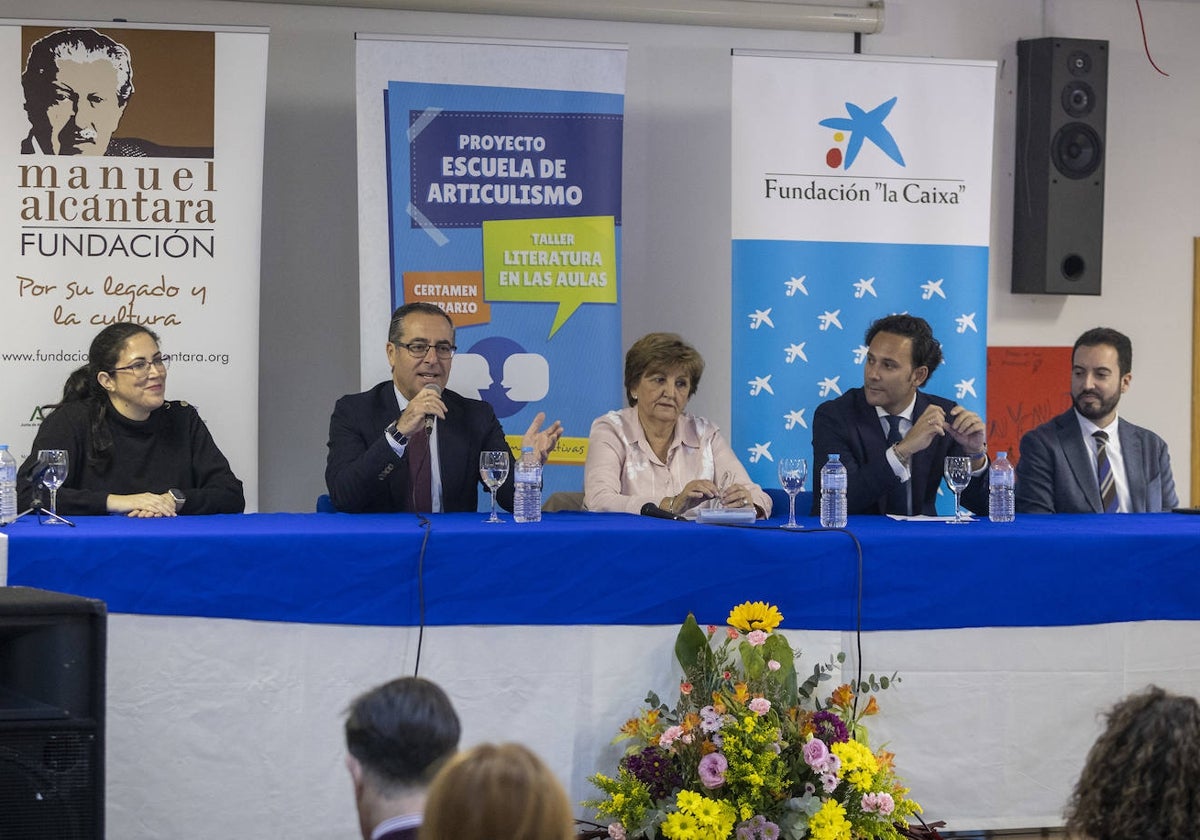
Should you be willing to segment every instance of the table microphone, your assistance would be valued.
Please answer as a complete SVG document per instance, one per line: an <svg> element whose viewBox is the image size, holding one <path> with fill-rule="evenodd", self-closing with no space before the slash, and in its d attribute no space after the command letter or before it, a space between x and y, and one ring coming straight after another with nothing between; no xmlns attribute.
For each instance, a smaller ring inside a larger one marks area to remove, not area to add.
<svg viewBox="0 0 1200 840"><path fill-rule="evenodd" d="M426 414L424 418L424 427L427 438L431 437L434 425L435 415L431 414ZM441 386L436 383L430 383L424 385L423 390L432 390L436 395L440 396L443 390Z"/></svg>
<svg viewBox="0 0 1200 840"><path fill-rule="evenodd" d="M647 502L642 507L640 511L641 515L671 520L682 521L687 521L685 517L675 514L656 505L652 502Z"/></svg>

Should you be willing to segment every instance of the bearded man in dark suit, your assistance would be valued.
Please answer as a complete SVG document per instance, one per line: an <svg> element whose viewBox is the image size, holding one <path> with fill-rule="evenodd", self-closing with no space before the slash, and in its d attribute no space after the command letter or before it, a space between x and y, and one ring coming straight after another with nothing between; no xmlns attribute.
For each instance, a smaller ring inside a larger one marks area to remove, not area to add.
<svg viewBox="0 0 1200 840"><path fill-rule="evenodd" d="M1083 332L1073 346L1071 388L1073 408L1023 435L1020 444L1020 457L1016 472L1016 510L1023 513L1162 512L1179 505L1167 445L1156 433L1118 417L1118 403L1132 382L1132 346L1129 338L1115 329L1100 327Z"/></svg>
<svg viewBox="0 0 1200 840"><path fill-rule="evenodd" d="M961 495L963 506L980 515L987 514L988 468L985 425L979 416L950 400L919 391L942 361L941 348L926 320L903 313L877 319L866 331L867 354L864 363L864 385L818 406L813 419L814 515L818 512L820 493L820 470L831 453L838 453L848 472L848 514L936 515L936 494L944 472L944 458L950 455L969 456L973 478Z"/></svg>
<svg viewBox="0 0 1200 840"><path fill-rule="evenodd" d="M393 378L365 392L339 398L331 418L325 479L331 499L337 510L352 512L469 512L477 509L481 451L509 451L504 432L491 406L445 389L456 348L454 324L445 312L432 303L414 302L400 307L392 314L386 351ZM543 463L564 431L558 421L543 431L544 414L539 412L523 436L523 445L532 447ZM507 478L496 495L505 510L512 510L514 473L511 462Z"/></svg>
<svg viewBox="0 0 1200 840"><path fill-rule="evenodd" d="M348 753L346 763L354 784L355 798L363 840L416 840L424 808L427 789L440 766L456 752L461 732L460 721L447 695L433 682L416 677L404 677L385 683L362 694L351 703L345 725L345 735Z"/></svg>

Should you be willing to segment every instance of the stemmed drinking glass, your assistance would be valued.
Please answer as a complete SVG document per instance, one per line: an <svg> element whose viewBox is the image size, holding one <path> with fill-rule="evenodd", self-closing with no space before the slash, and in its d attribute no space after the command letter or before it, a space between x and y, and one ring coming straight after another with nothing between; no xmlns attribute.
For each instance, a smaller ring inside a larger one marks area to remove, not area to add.
<svg viewBox="0 0 1200 840"><path fill-rule="evenodd" d="M947 484L954 493L955 499L955 514L952 524L960 524L970 521L962 514L959 502L960 492L967 487L971 479L971 458L964 456L947 456L944 461L944 476Z"/></svg>
<svg viewBox="0 0 1200 840"><path fill-rule="evenodd" d="M510 452L506 451L483 451L480 455L480 471L481 477L491 493L491 513L489 518L483 521L491 523L504 522L496 513L496 492L506 479L509 472L509 464Z"/></svg>
<svg viewBox="0 0 1200 840"><path fill-rule="evenodd" d="M58 517L56 508L57 492L67 477L69 468L69 458L67 450L39 450L36 468L42 484L50 490L50 499L49 512L51 516L47 524L65 524L65 520Z"/></svg>
<svg viewBox="0 0 1200 840"><path fill-rule="evenodd" d="M795 496L803 490L808 468L805 458L782 458L778 465L778 476L781 486L787 494L789 499L789 516L788 523L783 527L791 529L803 528L797 523L795 517Z"/></svg>

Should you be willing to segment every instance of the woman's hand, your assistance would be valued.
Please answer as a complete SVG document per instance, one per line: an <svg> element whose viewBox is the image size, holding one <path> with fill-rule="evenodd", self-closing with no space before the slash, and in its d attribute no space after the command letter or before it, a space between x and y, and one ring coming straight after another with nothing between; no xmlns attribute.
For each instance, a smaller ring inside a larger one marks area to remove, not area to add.
<svg viewBox="0 0 1200 840"><path fill-rule="evenodd" d="M730 508L739 508L752 507L754 503L750 488L744 485L730 484L721 496L721 503L723 507Z"/></svg>
<svg viewBox="0 0 1200 840"><path fill-rule="evenodd" d="M697 479L688 482L680 493L673 497L665 497L660 507L679 515L709 499L715 498L720 494L717 486L713 481L706 479Z"/></svg>
<svg viewBox="0 0 1200 840"><path fill-rule="evenodd" d="M110 494L107 498L107 510L111 513L122 513L134 518L170 517L176 516L176 503L174 498L169 492L164 494L144 493L124 495Z"/></svg>

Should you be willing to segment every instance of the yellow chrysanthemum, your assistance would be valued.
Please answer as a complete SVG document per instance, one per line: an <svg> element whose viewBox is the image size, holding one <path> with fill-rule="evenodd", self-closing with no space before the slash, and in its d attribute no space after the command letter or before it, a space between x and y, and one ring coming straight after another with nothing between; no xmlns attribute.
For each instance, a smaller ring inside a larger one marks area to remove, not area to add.
<svg viewBox="0 0 1200 840"><path fill-rule="evenodd" d="M661 834L670 840L699 840L698 828L695 818L683 812L673 812L666 816L661 825Z"/></svg>
<svg viewBox="0 0 1200 840"><path fill-rule="evenodd" d="M851 840L851 824L845 817L846 812L844 806L835 800L831 799L825 802L818 811L809 821L810 837L814 840Z"/></svg>
<svg viewBox="0 0 1200 840"><path fill-rule="evenodd" d="M720 814L718 803L710 799L702 799L692 807L692 812L699 822L707 824L717 820Z"/></svg>
<svg viewBox="0 0 1200 840"><path fill-rule="evenodd" d="M727 619L729 625L743 631L760 630L770 633L784 620L782 615L774 605L769 605L762 601L752 602L747 601L737 606L732 609Z"/></svg>
<svg viewBox="0 0 1200 840"><path fill-rule="evenodd" d="M710 799L692 791L678 792L676 799L676 806L678 810L667 815L661 826L661 834L670 840L726 840L731 834L738 815L733 806L724 801Z"/></svg>
<svg viewBox="0 0 1200 840"><path fill-rule="evenodd" d="M879 769L878 761L867 746L852 740L833 744L831 750L841 761L841 775L850 782L853 787L862 792L869 792L872 788L875 776Z"/></svg>

